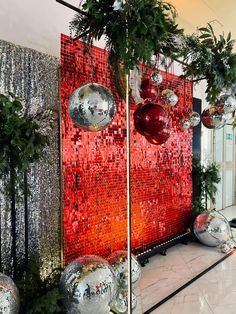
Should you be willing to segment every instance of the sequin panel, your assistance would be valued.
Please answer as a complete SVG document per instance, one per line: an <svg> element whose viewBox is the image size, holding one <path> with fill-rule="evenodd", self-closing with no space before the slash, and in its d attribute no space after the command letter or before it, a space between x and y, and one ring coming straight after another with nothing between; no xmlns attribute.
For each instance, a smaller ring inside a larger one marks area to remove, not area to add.
<svg viewBox="0 0 236 314"><path fill-rule="evenodd" d="M64 256L66 264L81 254L95 254L105 256L116 250L125 249L127 239L126 230L127 226L126 205L126 130L125 105L117 95L109 73L107 62L108 55L107 51L95 47L87 46L80 41L72 42L69 37L61 35L61 83L63 164L64 184ZM192 184L191 175L192 151L191 147L192 135L192 130L182 130L179 122L186 116L192 105L192 84L188 81L181 80L176 76L169 73L163 73L163 82L159 86L160 93L166 88L172 88L178 96L179 102L175 107L166 106L171 128L171 137L165 144L158 146L152 145L142 136L134 130L133 121L133 112L138 106L131 104L131 165L132 205L132 246L134 252L141 252L150 247L186 231L189 224L191 213ZM103 85L111 90L115 97L117 106L117 112L112 124L104 130L96 133L86 132L76 127L70 119L68 113L68 100L72 92L81 85L92 81ZM159 98L159 104L164 105Z"/></svg>

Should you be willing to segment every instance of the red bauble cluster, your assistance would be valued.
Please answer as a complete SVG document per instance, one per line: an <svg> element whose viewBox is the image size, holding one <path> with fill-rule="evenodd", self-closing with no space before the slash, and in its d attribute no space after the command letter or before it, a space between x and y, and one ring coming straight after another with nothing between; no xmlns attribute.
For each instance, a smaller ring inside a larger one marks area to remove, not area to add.
<svg viewBox="0 0 236 314"><path fill-rule="evenodd" d="M134 125L136 129L140 134L145 136L150 143L157 145L162 144L168 139L170 135L169 128L167 125L168 119L167 121L167 116L165 110L159 105L150 101L149 103L141 104L134 113Z"/></svg>

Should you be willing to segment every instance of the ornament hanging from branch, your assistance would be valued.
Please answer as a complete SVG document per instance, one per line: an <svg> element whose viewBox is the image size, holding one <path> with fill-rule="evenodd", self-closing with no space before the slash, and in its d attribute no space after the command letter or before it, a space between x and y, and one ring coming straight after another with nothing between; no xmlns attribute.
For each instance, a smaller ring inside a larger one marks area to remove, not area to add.
<svg viewBox="0 0 236 314"><path fill-rule="evenodd" d="M69 99L69 104L68 109L70 117L76 125L84 130L93 132L100 131L107 127L113 120L115 115L116 109L116 104L113 96L109 89L99 84L95 83L88 83L77 88L72 94Z"/></svg>

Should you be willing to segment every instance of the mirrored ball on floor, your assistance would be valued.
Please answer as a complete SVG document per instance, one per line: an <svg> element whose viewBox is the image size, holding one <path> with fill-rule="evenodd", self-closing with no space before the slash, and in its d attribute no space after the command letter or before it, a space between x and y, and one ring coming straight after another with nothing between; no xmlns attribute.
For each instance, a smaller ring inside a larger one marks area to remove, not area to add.
<svg viewBox="0 0 236 314"><path fill-rule="evenodd" d="M114 313L115 312L117 314L124 314L128 313L128 290L126 289L119 289L116 297L112 303L112 305L111 307ZM136 308L137 304L137 297L133 292L132 295L132 310L134 310Z"/></svg>
<svg viewBox="0 0 236 314"><path fill-rule="evenodd" d="M99 84L95 83L88 83L77 88L72 94L69 99L69 103L68 110L70 117L75 124L79 127L86 131L91 131L93 132L100 131L107 127L112 121L115 115L116 110L116 106L114 98L110 90L103 86Z"/></svg>
<svg viewBox="0 0 236 314"><path fill-rule="evenodd" d="M78 258L66 267L62 275L60 283L60 288L64 298L64 303L66 308L67 314L73 314L77 313L84 314L108 314L110 310L110 306L112 301L116 295L117 291L117 281L113 270L107 261L100 257L93 255L86 255Z"/></svg>
<svg viewBox="0 0 236 314"><path fill-rule="evenodd" d="M208 246L217 246L223 243L230 241L231 235L230 227L229 223L226 218L217 212L215 211L206 211L204 212L203 212L197 216L194 222L194 233L199 240L204 244Z"/></svg>
<svg viewBox="0 0 236 314"><path fill-rule="evenodd" d="M9 314L15 314L19 313L20 303L20 299L18 290L15 284L11 278L2 273L0 273L0 313Z"/></svg>

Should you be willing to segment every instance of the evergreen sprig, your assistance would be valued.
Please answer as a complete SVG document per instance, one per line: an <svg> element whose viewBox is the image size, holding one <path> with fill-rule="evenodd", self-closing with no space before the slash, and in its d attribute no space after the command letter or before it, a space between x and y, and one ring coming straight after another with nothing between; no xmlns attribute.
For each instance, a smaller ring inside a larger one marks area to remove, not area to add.
<svg viewBox="0 0 236 314"><path fill-rule="evenodd" d="M196 81L204 79L207 81L206 98L210 103L214 103L218 100L223 89L229 89L236 81L236 55L233 51L234 42L231 38L231 33L228 34L226 38L222 35L216 36L212 26L208 22L207 27L199 28L200 35L192 35L185 38L186 43L181 52L184 62L183 68L185 77L189 77Z"/></svg>
<svg viewBox="0 0 236 314"><path fill-rule="evenodd" d="M142 63L148 62L152 56L160 53L164 51L167 54L172 55L174 52L173 46L169 44L169 37L182 33L175 21L176 15L175 8L170 4L161 0L128 0L120 4L121 6L119 10L114 9L114 0L86 0L83 5L83 9L87 14L77 14L72 21L70 25L76 36L85 36L90 43L92 39L100 39L103 34L106 40L106 45L110 53L109 56L110 67L112 75L115 80L119 93L122 94L123 88L122 82L125 73Z"/></svg>

